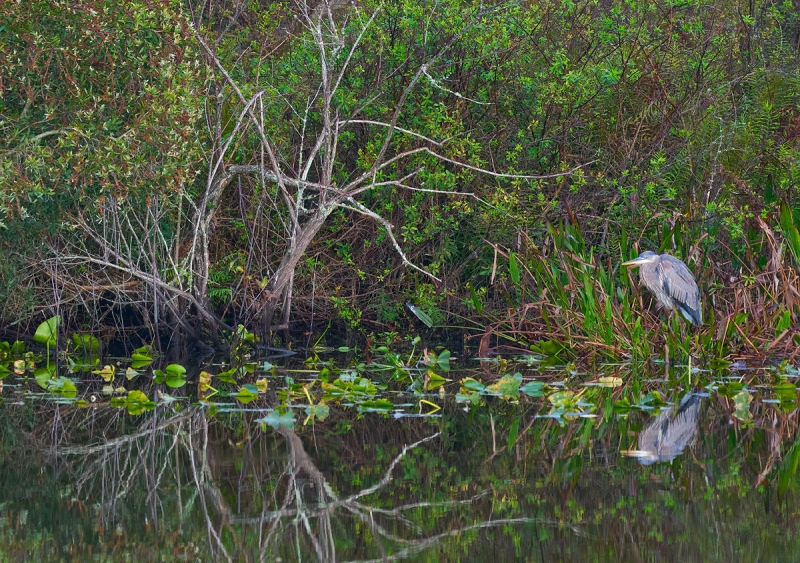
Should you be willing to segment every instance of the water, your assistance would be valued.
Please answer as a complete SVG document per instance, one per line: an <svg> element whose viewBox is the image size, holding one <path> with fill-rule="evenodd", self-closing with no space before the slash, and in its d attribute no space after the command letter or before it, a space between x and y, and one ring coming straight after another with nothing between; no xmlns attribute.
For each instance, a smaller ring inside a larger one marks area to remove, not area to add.
<svg viewBox="0 0 800 563"><path fill-rule="evenodd" d="M692 395L681 376L670 382L649 381L622 368L594 376L572 370L545 370L530 359L522 363L493 362L463 372L454 369L478 365L467 361L452 365L440 354L398 370L390 353L367 366L338 353L305 362L284 358L264 371L262 362L231 384L212 377L207 391L198 392L198 374L189 372L184 385L154 384L146 366L130 381L124 375L128 364L113 365L110 397L101 374L64 372L76 386L75 394L56 385L43 392L32 371L4 378L0 410L2 465L0 469L0 560L185 561L796 561L800 555L796 472L800 449L793 372L697 374ZM140 408L121 387L142 392L153 404ZM237 400L245 380L256 390L249 403ZM210 364L202 368L215 375L230 367Z"/></svg>

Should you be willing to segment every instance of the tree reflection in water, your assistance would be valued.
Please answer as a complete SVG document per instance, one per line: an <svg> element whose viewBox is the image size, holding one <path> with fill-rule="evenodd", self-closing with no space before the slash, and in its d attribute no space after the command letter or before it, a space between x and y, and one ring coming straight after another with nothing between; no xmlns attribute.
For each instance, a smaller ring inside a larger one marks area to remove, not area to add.
<svg viewBox="0 0 800 563"><path fill-rule="evenodd" d="M18 405L0 404L2 463L0 474L0 551L6 560L35 551L43 559L107 556L103 559L273 561L496 561L531 560L704 561L771 560L800 549L785 523L800 517L790 465L797 449L797 412L754 398L751 423L738 424L725 397L689 397L677 408L652 417L643 413L560 422L536 417L536 409L520 413L518 406L498 404L468 412L452 406L441 418L396 420L368 414L359 419L340 414L312 427L270 429L254 422L263 412L208 413L204 408L163 406L137 417L109 408L94 409L54 404ZM632 441L639 448L672 463L645 465L619 454ZM518 420L520 435L510 443L507 429ZM672 435L673 424L685 429Z"/></svg>

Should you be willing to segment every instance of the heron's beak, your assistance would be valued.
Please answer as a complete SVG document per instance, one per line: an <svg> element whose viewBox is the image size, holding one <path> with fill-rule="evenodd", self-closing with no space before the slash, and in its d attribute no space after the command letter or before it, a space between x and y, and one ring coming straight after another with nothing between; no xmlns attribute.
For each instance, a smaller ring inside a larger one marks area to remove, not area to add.
<svg viewBox="0 0 800 563"><path fill-rule="evenodd" d="M646 259L643 259L639 257L636 258L619 264L622 266L633 265L637 265L637 266L646 261Z"/></svg>

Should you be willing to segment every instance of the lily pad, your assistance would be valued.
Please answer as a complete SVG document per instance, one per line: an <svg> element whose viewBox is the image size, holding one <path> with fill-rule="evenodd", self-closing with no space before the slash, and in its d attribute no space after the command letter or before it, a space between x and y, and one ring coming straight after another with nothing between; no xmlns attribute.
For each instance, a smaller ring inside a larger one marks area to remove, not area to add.
<svg viewBox="0 0 800 563"><path fill-rule="evenodd" d="M330 411L329 406L323 403L319 403L315 405L311 405L304 410L307 415L305 423L306 425L311 421L315 420L323 421L329 415Z"/></svg>
<svg viewBox="0 0 800 563"><path fill-rule="evenodd" d="M264 417L254 422L263 423L277 429L281 426L288 428L293 428L295 421L295 417L292 411L281 412L278 410L273 410Z"/></svg>
<svg viewBox="0 0 800 563"><path fill-rule="evenodd" d="M33 338L37 342L50 346L54 346L56 343L57 328L61 320L61 316L54 316L41 323L37 328Z"/></svg>
<svg viewBox="0 0 800 563"><path fill-rule="evenodd" d="M245 404L249 403L257 398L258 394L258 390L256 386L248 384L243 386L240 390L235 396L236 399L242 403Z"/></svg>

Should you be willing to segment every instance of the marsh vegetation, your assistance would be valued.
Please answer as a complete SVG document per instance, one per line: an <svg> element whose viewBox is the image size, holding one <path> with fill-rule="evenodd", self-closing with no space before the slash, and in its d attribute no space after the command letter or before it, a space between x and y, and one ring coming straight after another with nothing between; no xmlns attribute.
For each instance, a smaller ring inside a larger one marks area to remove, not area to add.
<svg viewBox="0 0 800 563"><path fill-rule="evenodd" d="M35 552L50 558L166 558L252 560L477 560L494 559L749 560L796 557L794 500L799 453L796 423L800 300L800 13L797 1L665 2L395 0L252 0L85 1L0 3L0 376L3 458L0 515L8 559ZM662 311L624 263L646 250L671 254L688 265L701 291L702 323L696 327Z"/></svg>

